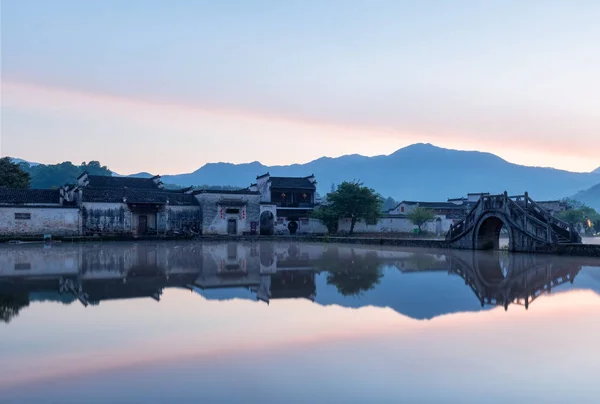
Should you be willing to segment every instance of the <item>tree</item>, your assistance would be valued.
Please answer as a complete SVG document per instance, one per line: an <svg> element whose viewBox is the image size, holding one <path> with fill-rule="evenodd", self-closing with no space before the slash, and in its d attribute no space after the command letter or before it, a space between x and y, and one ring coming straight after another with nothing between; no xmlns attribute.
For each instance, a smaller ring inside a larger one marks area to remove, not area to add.
<svg viewBox="0 0 600 404"><path fill-rule="evenodd" d="M330 205L328 204L326 205L322 205L311 213L311 217L321 221L328 229L329 233L333 234L337 232L339 216L338 212Z"/></svg>
<svg viewBox="0 0 600 404"><path fill-rule="evenodd" d="M28 188L30 184L30 176L27 172L22 169L20 165L12 162L11 158L7 157L0 158L0 187L15 188Z"/></svg>
<svg viewBox="0 0 600 404"><path fill-rule="evenodd" d="M335 220L336 226L338 218L351 218L351 223L350 234L353 234L354 229L356 222L360 220L375 221L381 216L382 201L381 196L372 189L365 186L360 182L356 181L352 182L344 182L339 185L335 191L328 194L326 205L322 207L322 212L316 215L322 215L329 221Z"/></svg>
<svg viewBox="0 0 600 404"><path fill-rule="evenodd" d="M106 166L102 166L98 161L91 161L88 163L84 162L78 166L70 162L64 162L59 164L49 165L40 164L33 166L24 163L20 166L31 175L31 188L56 188L75 181L78 176L85 171L92 175L104 175L109 176L113 174Z"/></svg>
<svg viewBox="0 0 600 404"><path fill-rule="evenodd" d="M558 218L574 226L582 227L588 233L593 233L592 229L599 230L598 226L600 222L600 214L594 209L581 202L572 200L566 200L568 209L557 214Z"/></svg>
<svg viewBox="0 0 600 404"><path fill-rule="evenodd" d="M435 215L433 211L429 209L421 207L416 207L406 215L409 220L419 228L420 233L423 225L428 222L434 219Z"/></svg>

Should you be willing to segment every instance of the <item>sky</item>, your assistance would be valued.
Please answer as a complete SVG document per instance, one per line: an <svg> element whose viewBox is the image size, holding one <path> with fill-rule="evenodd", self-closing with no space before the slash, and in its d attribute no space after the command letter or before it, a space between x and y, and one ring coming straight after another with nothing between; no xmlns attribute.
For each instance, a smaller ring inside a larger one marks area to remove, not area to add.
<svg viewBox="0 0 600 404"><path fill-rule="evenodd" d="M0 154L43 163L98 160L120 173L148 172L170 174L194 171L207 162L261 162L268 165L302 163L324 156L389 154L412 143L425 142L449 148L492 152L514 163L587 172L600 166L600 79L599 24L600 2L593 0L468 1L336 0L219 0L127 0L1 0L1 119Z"/></svg>

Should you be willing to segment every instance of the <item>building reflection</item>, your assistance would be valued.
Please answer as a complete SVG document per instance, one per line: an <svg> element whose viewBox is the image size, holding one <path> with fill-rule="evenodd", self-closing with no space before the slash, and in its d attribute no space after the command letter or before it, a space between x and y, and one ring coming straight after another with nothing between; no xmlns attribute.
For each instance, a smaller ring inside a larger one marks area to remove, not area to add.
<svg viewBox="0 0 600 404"><path fill-rule="evenodd" d="M67 304L77 301L86 306L117 299L147 298L159 301L166 288L185 288L206 296L210 291L249 291L255 300L268 303L276 299L305 299L322 304L338 304L349 307L368 305L390 307L403 314L409 313L414 302L399 300L411 288L408 280L426 273L442 272L460 277L470 289L481 306L518 304L527 307L538 297L564 283L572 283L582 267L582 261L539 255L455 251L430 252L372 249L366 247L292 243L160 243L68 244L45 248L36 245L3 247L0 256L0 321L8 322L32 302L52 301ZM430 294L432 287L440 297L448 286L448 277L426 278L427 284L421 286L423 294ZM464 310L459 307L453 308L452 298L437 305L447 305L448 309L433 309L433 314ZM395 278L393 273L401 273L401 278ZM359 296L360 300L347 298Z"/></svg>

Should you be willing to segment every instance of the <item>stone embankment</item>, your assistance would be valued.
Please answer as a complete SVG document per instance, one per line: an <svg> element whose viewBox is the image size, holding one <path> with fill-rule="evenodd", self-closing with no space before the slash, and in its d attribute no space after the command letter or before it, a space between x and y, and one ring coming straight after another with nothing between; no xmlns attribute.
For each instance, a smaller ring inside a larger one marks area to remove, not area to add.
<svg viewBox="0 0 600 404"><path fill-rule="evenodd" d="M341 237L303 235L289 236L282 235L270 236L242 235L244 236L197 236L193 237L145 236L141 237L127 236L117 236L89 237L85 236L75 237L54 237L53 241L72 242L142 241L144 240L161 241L184 240L195 240L205 242L256 242L260 241L291 242L333 243L414 248L449 249L451 245L445 240L435 239L369 237L363 237L347 236ZM600 245L588 244L559 244L536 252L538 253L569 256L600 257ZM42 237L20 238L18 242L39 242L44 241ZM16 240L4 237L0 242L12 242Z"/></svg>

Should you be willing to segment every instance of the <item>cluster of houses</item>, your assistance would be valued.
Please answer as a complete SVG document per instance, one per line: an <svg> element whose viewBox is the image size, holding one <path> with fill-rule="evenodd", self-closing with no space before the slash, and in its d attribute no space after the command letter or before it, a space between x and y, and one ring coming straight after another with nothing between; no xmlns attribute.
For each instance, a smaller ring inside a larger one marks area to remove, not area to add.
<svg viewBox="0 0 600 404"><path fill-rule="evenodd" d="M77 178L77 184L56 189L0 189L0 235L7 236L50 235L60 236L99 235L158 235L174 233L218 235L271 234L296 234L325 233L328 229L319 221L309 215L316 205L316 181L314 176L302 177L275 177L268 174L257 177L256 182L246 189L234 190L218 190L189 188L174 190L165 188L159 176L140 178L91 175L84 173Z"/></svg>
<svg viewBox="0 0 600 404"><path fill-rule="evenodd" d="M76 184L56 189L0 189L0 236L38 236L43 235L64 236L123 235L141 236L148 235L183 234L223 235L326 234L328 229L318 220L311 217L311 213L319 203L314 175L303 177L275 177L267 173L256 178L256 182L244 189L234 190L192 189L165 189L160 176L141 178L91 175L84 173L77 178ZM484 194L479 193L443 202L424 202L404 201L385 213L376 223L357 222L355 233L412 232L417 228L407 217L411 210L420 207L432 209L436 219L426 224L425 230L438 235L445 234L453 223L464 218L472 207ZM338 232L350 231L350 219L341 218L338 224ZM558 211L564 208L560 202L542 202L547 209Z"/></svg>

